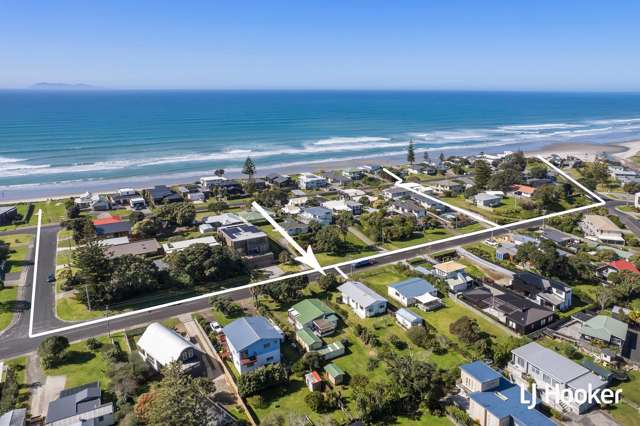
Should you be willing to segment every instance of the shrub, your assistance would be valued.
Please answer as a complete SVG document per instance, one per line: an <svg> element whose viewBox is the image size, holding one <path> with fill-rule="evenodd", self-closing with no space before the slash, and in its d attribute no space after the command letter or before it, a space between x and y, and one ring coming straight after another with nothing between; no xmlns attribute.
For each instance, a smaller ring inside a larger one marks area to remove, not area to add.
<svg viewBox="0 0 640 426"><path fill-rule="evenodd" d="M87 339L86 344L87 348L93 351L97 350L98 349L102 346L102 343L98 340L97 339L92 337L92 338Z"/></svg>
<svg viewBox="0 0 640 426"><path fill-rule="evenodd" d="M310 393L305 396L304 400L308 407L315 412L320 412L323 406L324 398L321 392L314 391Z"/></svg>
<svg viewBox="0 0 640 426"><path fill-rule="evenodd" d="M281 364L274 364L272 365L268 365L246 373L241 376L238 381L238 389L241 396L245 397L253 395L265 389L283 384L288 381L288 375L286 370Z"/></svg>
<svg viewBox="0 0 640 426"><path fill-rule="evenodd" d="M50 336L40 343L38 350L38 354L41 360L42 365L44 369L52 368L58 365L62 360L65 352L69 346L69 342L67 338L63 336Z"/></svg>
<svg viewBox="0 0 640 426"><path fill-rule="evenodd" d="M407 343L398 337L398 336L394 334L390 336L389 337L389 341L395 348L399 350L403 350L407 348Z"/></svg>

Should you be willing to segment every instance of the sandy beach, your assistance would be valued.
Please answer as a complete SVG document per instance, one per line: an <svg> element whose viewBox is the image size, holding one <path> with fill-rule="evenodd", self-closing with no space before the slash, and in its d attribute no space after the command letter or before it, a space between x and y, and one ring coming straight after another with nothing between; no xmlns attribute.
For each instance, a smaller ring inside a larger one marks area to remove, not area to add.
<svg viewBox="0 0 640 426"><path fill-rule="evenodd" d="M598 154L605 153L617 156L622 156L626 154L635 147L636 150L640 149L640 141L627 142L611 144L572 143L558 143L547 145L543 149L529 152L526 155L541 155L545 156L555 154L565 155L570 154L586 161L593 161Z"/></svg>

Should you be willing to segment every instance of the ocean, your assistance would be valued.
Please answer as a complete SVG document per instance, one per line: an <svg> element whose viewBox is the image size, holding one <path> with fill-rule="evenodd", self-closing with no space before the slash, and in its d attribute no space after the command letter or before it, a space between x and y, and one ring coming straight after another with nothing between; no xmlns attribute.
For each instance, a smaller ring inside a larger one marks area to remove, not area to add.
<svg viewBox="0 0 640 426"><path fill-rule="evenodd" d="M378 159L403 159L409 139L413 139L420 159L426 150L432 155L473 152L493 152L518 149L529 150L556 142L579 142L606 143L640 139L640 94L476 92L310 91L88 91L66 92L17 90L0 92L0 196L9 199L21 194L45 196L127 186L143 186L153 183L191 181L218 168L237 173L246 157L252 156L260 174L283 168L327 169L337 162L374 162Z"/></svg>

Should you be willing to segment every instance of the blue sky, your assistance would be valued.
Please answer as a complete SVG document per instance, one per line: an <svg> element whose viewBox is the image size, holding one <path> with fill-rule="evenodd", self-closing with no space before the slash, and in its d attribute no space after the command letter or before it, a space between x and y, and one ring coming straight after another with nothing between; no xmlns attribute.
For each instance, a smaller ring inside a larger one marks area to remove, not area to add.
<svg viewBox="0 0 640 426"><path fill-rule="evenodd" d="M366 89L578 90L640 90L640 3L636 0L611 2L584 0L495 1L489 0L447 1L241 1L65 1L3 0L0 4L0 88L21 88L40 81L93 84L113 88L261 89L265 88Z"/></svg>

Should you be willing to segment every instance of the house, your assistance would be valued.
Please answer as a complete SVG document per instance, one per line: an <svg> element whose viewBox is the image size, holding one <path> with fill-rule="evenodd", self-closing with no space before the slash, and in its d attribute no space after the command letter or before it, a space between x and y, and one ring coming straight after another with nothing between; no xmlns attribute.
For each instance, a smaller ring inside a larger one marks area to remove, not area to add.
<svg viewBox="0 0 640 426"><path fill-rule="evenodd" d="M105 255L109 258L118 258L126 255L143 256L155 256L160 252L161 246L156 239L146 239L123 244L111 245L105 249Z"/></svg>
<svg viewBox="0 0 640 426"><path fill-rule="evenodd" d="M106 195L98 194L91 194L90 192L87 192L74 200L75 205L82 209L90 208L95 211L105 211L111 209L111 203L109 199Z"/></svg>
<svg viewBox="0 0 640 426"><path fill-rule="evenodd" d="M116 424L114 417L114 407L112 402L102 403L102 392L98 382L91 383L72 388L62 390L58 399L49 402L45 422L45 426L87 425L99 426L108 426Z"/></svg>
<svg viewBox="0 0 640 426"><path fill-rule="evenodd" d="M326 178L310 173L301 173L298 180L298 185L300 189L307 190L314 190L326 187L328 183Z"/></svg>
<svg viewBox="0 0 640 426"><path fill-rule="evenodd" d="M278 188L287 188L293 186L294 183L290 176L276 173L266 175L265 181L266 179L267 184L273 187Z"/></svg>
<svg viewBox="0 0 640 426"><path fill-rule="evenodd" d="M360 282L354 281L348 281L338 287L338 290L341 294L342 302L350 306L356 314L361 318L371 317L385 313L387 308L387 300Z"/></svg>
<svg viewBox="0 0 640 426"><path fill-rule="evenodd" d="M604 278L606 278L612 273L618 273L623 271L627 271L632 273L638 275L640 274L640 270L632 263L626 260L622 259L617 259L619 260L612 261L601 267L597 269L597 273Z"/></svg>
<svg viewBox="0 0 640 426"><path fill-rule="evenodd" d="M317 371L311 371L305 375L305 383L310 392L321 391L323 387L323 383L321 377Z"/></svg>
<svg viewBox="0 0 640 426"><path fill-rule="evenodd" d="M483 208L492 208L499 207L502 202L502 196L495 194L490 194L486 193L480 193L474 196L474 200L477 206Z"/></svg>
<svg viewBox="0 0 640 426"><path fill-rule="evenodd" d="M353 181L348 177L343 175L343 174L333 171L328 172L324 172L319 175L324 178L328 183L339 186L349 185Z"/></svg>
<svg viewBox="0 0 640 426"><path fill-rule="evenodd" d="M150 201L155 205L174 203L183 201L182 197L178 194L174 192L166 186L162 185L158 185L150 189L144 190L147 194Z"/></svg>
<svg viewBox="0 0 640 426"><path fill-rule="evenodd" d="M282 228L290 235L294 236L307 233L309 229L308 225L292 219L287 219L281 223Z"/></svg>
<svg viewBox="0 0 640 426"><path fill-rule="evenodd" d="M471 277L465 273L465 266L455 261L449 261L434 265L433 274L444 279L449 289L453 293L459 293L469 288L473 281Z"/></svg>
<svg viewBox="0 0 640 426"><path fill-rule="evenodd" d="M517 184L512 186L511 191L514 196L519 197L527 198L531 198L535 192L536 188L532 187L533 186L521 185Z"/></svg>
<svg viewBox="0 0 640 426"><path fill-rule="evenodd" d="M607 217L598 215L585 214L580 224L580 226L586 238L599 241L606 244L619 244L624 245L625 241L623 237L623 233L621 229Z"/></svg>
<svg viewBox="0 0 640 426"><path fill-rule="evenodd" d="M339 199L341 200L331 200L323 202L321 206L336 212L346 211L356 215L360 215L362 211L362 204L358 202L349 200Z"/></svg>
<svg viewBox="0 0 640 426"><path fill-rule="evenodd" d="M14 409L6 412L0 416L0 426L26 426L26 408L20 408L18 409Z"/></svg>
<svg viewBox="0 0 640 426"><path fill-rule="evenodd" d="M17 206L0 206L0 226L8 225L18 218Z"/></svg>
<svg viewBox="0 0 640 426"><path fill-rule="evenodd" d="M576 245L581 241L578 238L570 234L545 226L542 231L541 237L545 239L549 240L560 246L564 247L568 247Z"/></svg>
<svg viewBox="0 0 640 426"><path fill-rule="evenodd" d="M359 180L363 178L364 176L364 171L358 168L350 168L342 170L342 174L343 176L347 177L352 180Z"/></svg>
<svg viewBox="0 0 640 426"><path fill-rule="evenodd" d="M288 318L290 323L293 324L296 330L306 328L319 336L324 336L332 334L337 327L338 319L336 313L323 302L316 298L305 299L291 307L288 311Z"/></svg>
<svg viewBox="0 0 640 426"><path fill-rule="evenodd" d="M388 210L401 214L413 215L415 217L419 219L425 217L427 213L426 209L414 201L412 200L394 200L389 204Z"/></svg>
<svg viewBox="0 0 640 426"><path fill-rule="evenodd" d="M172 254L170 253L181 251L187 248L197 244L204 244L213 247L221 244L212 236L201 237L192 239L172 242L163 243L162 246L163 249L166 254Z"/></svg>
<svg viewBox="0 0 640 426"><path fill-rule="evenodd" d="M465 188L463 184L450 180L440 180L442 181L430 182L430 184L438 194L442 195L447 194L453 195L457 195L463 192Z"/></svg>
<svg viewBox="0 0 640 426"><path fill-rule="evenodd" d="M511 279L510 286L511 290L533 301L542 306L550 307L552 310L567 311L572 305L572 289L567 285L557 280L547 279L531 272L521 271L513 274Z"/></svg>
<svg viewBox="0 0 640 426"><path fill-rule="evenodd" d="M482 361L476 361L459 366L461 374L459 386L462 396L468 399L468 407L467 411L470 417L481 426L496 426L500 425L509 426L551 426L556 424L535 408L531 409L526 401L532 401L531 396L526 389L512 383ZM522 396L526 398L522 402Z"/></svg>
<svg viewBox="0 0 640 426"><path fill-rule="evenodd" d="M130 222L122 220L119 216L110 216L103 218L94 220L93 223L97 238L110 238L129 235L132 226Z"/></svg>
<svg viewBox="0 0 640 426"><path fill-rule="evenodd" d="M237 371L241 374L248 372L265 365L279 363L280 361L280 346L282 338L280 332L264 317L256 316L240 318L232 322L223 328L226 344L228 348L230 356Z"/></svg>
<svg viewBox="0 0 640 426"><path fill-rule="evenodd" d="M201 187L209 189L216 185L218 182L225 181L228 179L223 176L206 176L200 178L200 183Z"/></svg>
<svg viewBox="0 0 640 426"><path fill-rule="evenodd" d="M332 220L332 211L324 207L308 207L303 210L298 216L299 220L304 223L308 224L314 221L318 223L323 226L331 224Z"/></svg>
<svg viewBox="0 0 640 426"><path fill-rule="evenodd" d="M516 245L512 243L501 243L496 249L496 254L495 252L496 259L501 260L506 260L513 259L517 254L518 249Z"/></svg>
<svg viewBox="0 0 640 426"><path fill-rule="evenodd" d="M233 213L223 213L217 215L207 216L202 219L203 223L211 226L216 229L223 226L235 225L237 224L244 223L243 219L239 216Z"/></svg>
<svg viewBox="0 0 640 426"><path fill-rule="evenodd" d="M295 331L295 338L298 343L306 352L313 351L320 349L324 344L321 338L319 337L308 328L304 327Z"/></svg>
<svg viewBox="0 0 640 426"><path fill-rule="evenodd" d="M197 191L195 192L190 192L186 194L186 198L188 201L195 202L204 202L206 198L205 194L202 192Z"/></svg>
<svg viewBox="0 0 640 426"><path fill-rule="evenodd" d="M553 311L513 292L506 290L502 291L492 288L482 286L462 292L461 298L480 311L490 316L511 329L520 334L529 334L542 328L553 322L555 315Z"/></svg>
<svg viewBox="0 0 640 426"><path fill-rule="evenodd" d="M282 207L282 211L286 213L294 215L302 212L303 208L307 203L310 197L302 196L300 197L294 197L290 198L286 206Z"/></svg>
<svg viewBox="0 0 640 426"><path fill-rule="evenodd" d="M345 199L349 199L355 201L359 201L362 197L366 197L367 195L365 191L358 189L348 188L350 189L341 189L337 192Z"/></svg>
<svg viewBox="0 0 640 426"><path fill-rule="evenodd" d="M212 225L204 223L199 225L198 228L199 233L204 235L205 234L212 233L216 230Z"/></svg>
<svg viewBox="0 0 640 426"><path fill-rule="evenodd" d="M141 210L146 208L147 207L145 199L142 197L134 197L129 199L129 205L132 209L137 210Z"/></svg>
<svg viewBox="0 0 640 426"><path fill-rule="evenodd" d="M507 369L515 381L521 386L529 388L529 381L535 382L539 391L539 398L546 404L557 410L571 412L575 414L581 414L593 407L593 401L588 401L581 403L560 401L559 405L551 392L546 392L551 388L569 392L587 392L591 390L597 393L607 387L607 382L586 368L563 356L534 342L532 342L511 351L512 357Z"/></svg>
<svg viewBox="0 0 640 426"><path fill-rule="evenodd" d="M434 309L442 305L441 300L437 297L438 293L437 289L427 281L421 278L413 277L388 286L388 295L399 302L406 307L416 305L422 305L423 309L428 310ZM423 305L422 299L427 302L427 305ZM431 296L426 298L423 296Z"/></svg>
<svg viewBox="0 0 640 426"><path fill-rule="evenodd" d="M409 310L404 308L399 308L395 313L395 317L397 322L403 327L407 329L418 326L422 326L423 322L422 318L413 312Z"/></svg>
<svg viewBox="0 0 640 426"><path fill-rule="evenodd" d="M623 184L628 183L634 183L639 181L638 175L635 171L627 169L623 167L609 166L610 176L615 180Z"/></svg>
<svg viewBox="0 0 640 426"><path fill-rule="evenodd" d="M603 315L598 315L582 323L580 333L582 338L588 341L594 342L593 341L602 343L622 349L627 339L628 328L628 324L617 319Z"/></svg>
<svg viewBox="0 0 640 426"><path fill-rule="evenodd" d="M219 194L228 195L240 195L244 194L244 190L241 181L233 179L226 179L222 180L213 181L208 187L208 191L215 192Z"/></svg>
<svg viewBox="0 0 640 426"><path fill-rule="evenodd" d="M325 365L323 369L324 371L326 380L334 386L343 383L345 379L345 373L340 367L333 363L328 363L330 364Z"/></svg>
<svg viewBox="0 0 640 426"><path fill-rule="evenodd" d="M259 268L269 266L274 263L274 257L267 234L255 226L250 224L242 224L240 225L233 225L222 227L218 229L219 234L224 240L226 245L236 253L240 255L249 266Z"/></svg>
<svg viewBox="0 0 640 426"><path fill-rule="evenodd" d="M372 173L376 173L382 171L382 166L377 164L367 164L359 167L361 169L366 172Z"/></svg>
<svg viewBox="0 0 640 426"><path fill-rule="evenodd" d="M405 188L395 186L391 186L393 187L386 188L382 190L382 196L386 199L392 200L396 200L404 198L411 196L412 192Z"/></svg>
<svg viewBox="0 0 640 426"><path fill-rule="evenodd" d="M178 361L181 365L182 370L194 376L198 376L202 374L206 371L202 359L202 353L197 349L195 345L181 335L159 323L155 322L148 326L138 340L136 344L138 352L144 361L145 361L155 370L160 372L162 368L173 362Z"/></svg>

